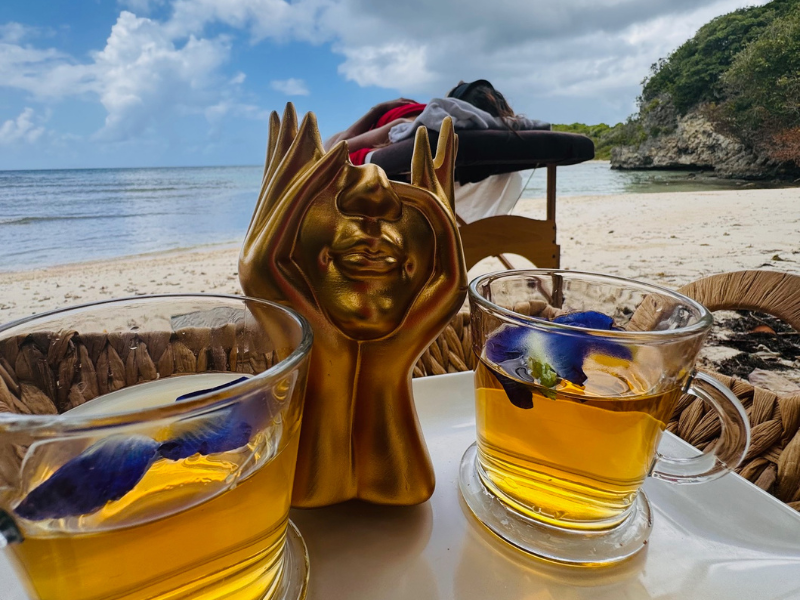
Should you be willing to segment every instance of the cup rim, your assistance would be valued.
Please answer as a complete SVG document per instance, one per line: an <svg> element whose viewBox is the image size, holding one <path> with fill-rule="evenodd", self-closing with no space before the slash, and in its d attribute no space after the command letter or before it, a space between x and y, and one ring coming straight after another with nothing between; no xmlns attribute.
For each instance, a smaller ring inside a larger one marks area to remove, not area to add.
<svg viewBox="0 0 800 600"><path fill-rule="evenodd" d="M300 326L302 337L297 347L284 359L262 372L216 392L212 391L182 402L139 410L132 410L106 415L69 415L69 412L55 415L32 415L0 412L0 433L30 433L41 431L56 433L74 433L94 429L127 426L177 417L193 417L206 412L210 412L234 403L239 395L258 390L261 380L276 378L294 370L310 352L313 341L313 331L307 319L292 309L272 301L242 295L195 293L178 293L131 296L107 299L70 306L32 315L0 325L0 334L12 328L44 318L89 307L137 301L148 301L161 299L176 300L195 298L217 300L234 300L241 303L253 302L276 309L295 321Z"/></svg>
<svg viewBox="0 0 800 600"><path fill-rule="evenodd" d="M634 343L641 343L650 340L663 342L665 338L682 339L707 332L713 324L713 316L705 306L689 297L662 286L616 276L576 270L552 269L537 269L518 269L488 273L477 277L470 282L468 289L470 303L475 303L486 309L501 314L507 319L529 327L550 330L554 332L596 335ZM687 326L674 329L649 331L604 330L564 324L519 314L510 309L499 306L481 296L477 289L479 285L506 277L526 274L541 275L555 275L580 276L618 284L635 285L682 301L697 309L699 316L697 322Z"/></svg>

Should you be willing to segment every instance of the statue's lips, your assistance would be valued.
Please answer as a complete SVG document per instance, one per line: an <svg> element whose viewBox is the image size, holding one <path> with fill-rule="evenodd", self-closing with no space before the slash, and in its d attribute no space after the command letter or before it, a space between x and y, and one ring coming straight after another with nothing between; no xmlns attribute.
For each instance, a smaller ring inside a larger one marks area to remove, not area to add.
<svg viewBox="0 0 800 600"><path fill-rule="evenodd" d="M388 274L400 268L404 262L404 256L398 248L381 240L379 243L357 243L345 249L340 250L332 249L331 253L333 260L339 269L345 273L357 277L379 276Z"/></svg>

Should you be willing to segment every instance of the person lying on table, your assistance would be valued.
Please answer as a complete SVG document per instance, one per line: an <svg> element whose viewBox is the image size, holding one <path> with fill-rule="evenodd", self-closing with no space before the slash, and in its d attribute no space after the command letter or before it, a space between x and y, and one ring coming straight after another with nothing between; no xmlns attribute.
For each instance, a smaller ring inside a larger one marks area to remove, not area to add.
<svg viewBox="0 0 800 600"><path fill-rule="evenodd" d="M482 79L467 83L462 81L447 93L446 98L434 98L426 105L410 99L402 98L381 103L373 107L347 129L334 135L324 143L326 151L342 140L347 140L351 161L355 166L370 163L370 154L375 150L413 136L420 125L438 131L444 118L450 116L456 129L507 129L514 130L551 129L548 123L529 119L515 113L502 94L486 80ZM456 187L457 212L462 221L469 222L497 214L506 214L512 210L522 191L522 181L519 173L508 173L489 177L479 182Z"/></svg>

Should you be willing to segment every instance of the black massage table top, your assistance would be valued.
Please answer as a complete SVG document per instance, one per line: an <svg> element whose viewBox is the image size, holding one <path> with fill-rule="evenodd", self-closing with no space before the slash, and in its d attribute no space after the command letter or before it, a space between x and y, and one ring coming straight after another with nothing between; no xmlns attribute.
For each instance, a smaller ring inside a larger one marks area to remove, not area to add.
<svg viewBox="0 0 800 600"><path fill-rule="evenodd" d="M479 181L493 175L553 165L562 166L577 164L594 158L594 144L588 137L576 134L544 130L507 131L503 130L457 130L458 140L455 180L461 184ZM383 168L389 177L396 180L408 180L414 141L414 136L377 150L371 155L370 162ZM438 137L438 131L428 131L434 156Z"/></svg>

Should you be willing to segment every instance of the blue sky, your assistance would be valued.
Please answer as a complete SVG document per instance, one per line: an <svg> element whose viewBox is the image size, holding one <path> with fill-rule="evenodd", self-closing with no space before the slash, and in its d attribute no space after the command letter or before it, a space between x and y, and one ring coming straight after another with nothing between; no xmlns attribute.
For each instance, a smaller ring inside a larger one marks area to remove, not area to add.
<svg viewBox="0 0 800 600"><path fill-rule="evenodd" d="M0 5L0 169L115 167L256 164L263 160L267 114L291 100L300 112L315 111L324 137L342 129L377 102L401 96L423 101L443 94L461 79L488 78L506 95L515 111L552 122L618 122L634 111L634 100L651 63L681 44L709 19L755 2L739 0L551 0L296 0L50 0L4 0Z"/></svg>

